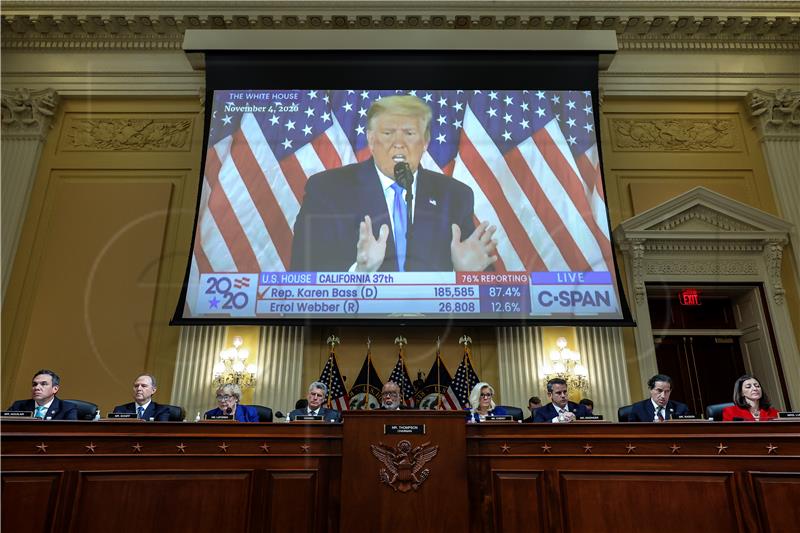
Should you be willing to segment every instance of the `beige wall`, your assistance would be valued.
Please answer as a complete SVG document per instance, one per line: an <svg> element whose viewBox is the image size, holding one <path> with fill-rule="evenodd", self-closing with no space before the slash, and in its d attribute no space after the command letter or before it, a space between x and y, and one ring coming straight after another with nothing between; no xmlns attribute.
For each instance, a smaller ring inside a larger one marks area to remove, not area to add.
<svg viewBox="0 0 800 533"><path fill-rule="evenodd" d="M60 396L100 402L103 411L130 399L130 385L137 373L147 370L159 377L159 398L169 399L179 331L168 326L180 289L194 216L202 135L199 99L63 99L41 159L3 308L3 404L28 396L31 373L44 366L56 370L64 380Z"/></svg>
<svg viewBox="0 0 800 533"><path fill-rule="evenodd" d="M758 139L749 119L743 98L717 99L646 99L610 97L605 99L602 108L602 135L604 172L612 229L625 220L695 187L702 186L774 215L779 215ZM787 250L783 258L783 284L786 289L786 302L796 331L800 331L800 302L794 274L796 268ZM642 397L643 393L632 330L625 330L625 342L632 398ZM622 259L619 253L617 259L624 279Z"/></svg>

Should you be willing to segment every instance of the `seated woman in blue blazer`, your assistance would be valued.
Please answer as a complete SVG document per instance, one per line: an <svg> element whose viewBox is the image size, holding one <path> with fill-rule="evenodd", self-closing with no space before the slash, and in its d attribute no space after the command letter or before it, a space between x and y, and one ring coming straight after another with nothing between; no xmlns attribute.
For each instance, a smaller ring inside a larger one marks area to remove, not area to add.
<svg viewBox="0 0 800 533"><path fill-rule="evenodd" d="M469 401L471 406L470 413L468 417L468 422L480 422L486 419L488 415L499 416L503 416L508 414L502 407L498 407L493 400L495 392L492 386L485 382L479 382L473 388L469 397Z"/></svg>
<svg viewBox="0 0 800 533"><path fill-rule="evenodd" d="M216 394L217 408L210 410L205 413L206 418L214 416L233 414L235 420L242 422L259 422L258 414L254 407L239 404L241 397L241 389L239 385L235 384L226 384L217 389Z"/></svg>

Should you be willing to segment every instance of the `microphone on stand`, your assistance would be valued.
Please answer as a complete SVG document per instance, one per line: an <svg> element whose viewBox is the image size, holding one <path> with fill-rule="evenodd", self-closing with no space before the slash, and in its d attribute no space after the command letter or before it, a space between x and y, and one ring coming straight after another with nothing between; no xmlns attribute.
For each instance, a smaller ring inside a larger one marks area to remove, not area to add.
<svg viewBox="0 0 800 533"><path fill-rule="evenodd" d="M404 155L396 155L393 159L396 163L394 167L394 180L401 185L406 191L407 216L406 235L407 246L410 241L410 237L412 221L412 213L413 199L412 186L414 179L414 175L405 159Z"/></svg>

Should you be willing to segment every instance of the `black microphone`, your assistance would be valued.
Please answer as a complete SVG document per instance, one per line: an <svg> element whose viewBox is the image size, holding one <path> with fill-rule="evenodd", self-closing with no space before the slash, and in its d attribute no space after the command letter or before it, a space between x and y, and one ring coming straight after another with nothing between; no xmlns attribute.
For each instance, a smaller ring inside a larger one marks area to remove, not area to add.
<svg viewBox="0 0 800 533"><path fill-rule="evenodd" d="M406 236L407 250L410 243L411 230L412 222L412 214L413 200L412 185L414 180L414 176L407 161L398 161L394 167L394 180L402 186L406 191L407 217Z"/></svg>
<svg viewBox="0 0 800 533"><path fill-rule="evenodd" d="M224 413L227 415L231 415L232 413L232 408L228 407L224 410Z"/></svg>
<svg viewBox="0 0 800 533"><path fill-rule="evenodd" d="M276 411L275 413L275 417L278 418L285 418L285 415L280 411Z"/></svg>
<svg viewBox="0 0 800 533"><path fill-rule="evenodd" d="M404 161L399 161L394 167L394 180L410 193L414 178L413 174L408 163Z"/></svg>

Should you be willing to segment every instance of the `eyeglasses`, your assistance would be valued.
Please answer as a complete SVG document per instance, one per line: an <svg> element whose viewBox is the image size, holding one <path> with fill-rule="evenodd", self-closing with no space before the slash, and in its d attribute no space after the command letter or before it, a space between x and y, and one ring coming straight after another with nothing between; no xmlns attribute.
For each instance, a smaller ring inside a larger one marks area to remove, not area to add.
<svg viewBox="0 0 800 533"><path fill-rule="evenodd" d="M384 392L383 391L382 396L398 396L400 395L396 392Z"/></svg>
<svg viewBox="0 0 800 533"><path fill-rule="evenodd" d="M228 395L217 395L216 398L217 401L228 401L233 398L234 398L234 396Z"/></svg>
<svg viewBox="0 0 800 533"><path fill-rule="evenodd" d="M480 393L480 397L483 398L489 398L493 397L493 393Z"/></svg>

